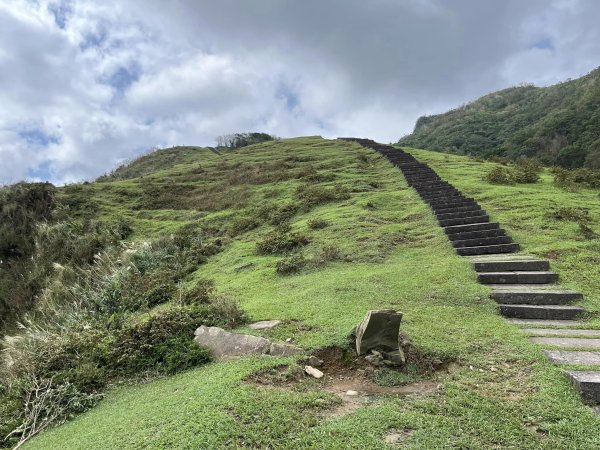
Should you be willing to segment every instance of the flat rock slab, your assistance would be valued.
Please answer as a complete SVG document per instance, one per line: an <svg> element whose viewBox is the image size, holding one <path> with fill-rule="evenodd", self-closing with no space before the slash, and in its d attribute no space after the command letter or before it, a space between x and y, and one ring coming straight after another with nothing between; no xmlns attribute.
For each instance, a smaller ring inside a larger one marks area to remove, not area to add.
<svg viewBox="0 0 600 450"><path fill-rule="evenodd" d="M584 348L600 348L600 339L593 339L562 337L531 337L530 340L538 344L545 345L561 346L566 348L570 347L577 348L575 347Z"/></svg>
<svg viewBox="0 0 600 450"><path fill-rule="evenodd" d="M576 326L580 324L580 322L575 320L554 320L532 319L520 319L515 318L507 320L510 322L519 326L548 326L569 327Z"/></svg>
<svg viewBox="0 0 600 450"><path fill-rule="evenodd" d="M600 404L600 371L565 371L565 374L569 376L572 382L578 389L584 402L588 404L595 405Z"/></svg>
<svg viewBox="0 0 600 450"><path fill-rule="evenodd" d="M219 327L208 327L203 325L196 330L194 340L200 345L209 349L215 358L220 359L226 359L231 357L255 354L262 354L274 356L286 356L301 353L302 349L291 345L280 343L274 343L266 338L229 332Z"/></svg>
<svg viewBox="0 0 600 450"><path fill-rule="evenodd" d="M394 310L372 310L367 312L363 320L358 326L356 330L356 350L359 355L365 354L372 350L394 351L399 349L399 328L402 317L402 313Z"/></svg>
<svg viewBox="0 0 600 450"><path fill-rule="evenodd" d="M249 327L250 328L254 330L269 330L275 327L281 323L281 320L268 320L264 321L260 321L250 324Z"/></svg>
<svg viewBox="0 0 600 450"><path fill-rule="evenodd" d="M569 329L560 329L538 328L525 328L520 330L529 335L542 336L600 336L600 330Z"/></svg>
<svg viewBox="0 0 600 450"><path fill-rule="evenodd" d="M542 350L549 360L556 364L586 365L600 365L600 352L594 351L576 351L554 350Z"/></svg>

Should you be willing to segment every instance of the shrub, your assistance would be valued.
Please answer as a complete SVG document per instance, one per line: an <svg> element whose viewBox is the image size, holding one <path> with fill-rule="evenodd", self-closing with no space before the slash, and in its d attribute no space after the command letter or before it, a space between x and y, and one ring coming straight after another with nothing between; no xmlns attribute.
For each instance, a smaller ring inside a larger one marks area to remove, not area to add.
<svg viewBox="0 0 600 450"><path fill-rule="evenodd" d="M309 238L301 233L293 233L283 229L276 229L268 234L264 239L256 244L256 252L260 255L270 255L285 254L305 245L309 243Z"/></svg>
<svg viewBox="0 0 600 450"><path fill-rule="evenodd" d="M193 334L195 329L202 324L209 325L221 324L222 318L228 323L228 319L220 317L220 313L210 305L174 307L154 314L145 320L116 331L113 345L109 352L109 368L114 374L131 376L151 370L160 373L174 373L206 362L210 359L208 352L197 345L193 341Z"/></svg>
<svg viewBox="0 0 600 450"><path fill-rule="evenodd" d="M276 269L277 273L284 275L286 275L298 272L307 265L308 261L302 254L295 254L282 259L277 262Z"/></svg>
<svg viewBox="0 0 600 450"><path fill-rule="evenodd" d="M287 203L274 209L269 215L269 221L271 225L279 225L283 224L287 222L297 213L300 208L297 203L291 202L293 203Z"/></svg>
<svg viewBox="0 0 600 450"><path fill-rule="evenodd" d="M162 267L142 275L138 273L130 273L128 278L125 283L121 295L121 310L135 311L141 308L151 308L157 305L167 302L172 299L177 289L175 281L173 278L173 272L166 267Z"/></svg>
<svg viewBox="0 0 600 450"><path fill-rule="evenodd" d="M5 443L16 444L15 448L20 447L26 441L53 425L63 422L74 414L83 412L92 407L100 400L101 394L90 394L81 392L72 383L66 382L58 384L51 379L40 379L34 378L30 380L29 387L25 389L24 402L24 407L20 414L20 422L18 426L8 433L4 439Z"/></svg>
<svg viewBox="0 0 600 450"><path fill-rule="evenodd" d="M512 175L512 179L517 183L527 184L531 183L535 183L539 181L540 175L542 169L540 165L534 159L526 158L519 158L516 162L513 168Z"/></svg>
<svg viewBox="0 0 600 450"><path fill-rule="evenodd" d="M214 294L214 280L199 280L192 289L181 292L178 300L180 304L186 305L203 304L209 303L212 299Z"/></svg>
<svg viewBox="0 0 600 450"><path fill-rule="evenodd" d="M500 166L494 166L486 175L484 178L485 181L492 184L502 184L507 185L513 183L512 173L508 168Z"/></svg>
<svg viewBox="0 0 600 450"><path fill-rule="evenodd" d="M554 184L560 187L568 189L572 189L577 186L581 186L595 189L600 187L600 170L593 170L586 168L569 170L567 169L557 167L552 169L552 173L554 174Z"/></svg>
<svg viewBox="0 0 600 450"><path fill-rule="evenodd" d="M309 220L308 220L307 224L310 229L322 229L330 225L330 224L327 220L319 218L314 218Z"/></svg>

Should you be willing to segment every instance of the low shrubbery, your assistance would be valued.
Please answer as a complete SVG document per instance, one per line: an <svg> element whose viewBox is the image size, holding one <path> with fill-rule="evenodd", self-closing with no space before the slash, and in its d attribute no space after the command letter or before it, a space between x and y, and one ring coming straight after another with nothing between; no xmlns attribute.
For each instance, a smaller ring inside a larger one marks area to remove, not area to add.
<svg viewBox="0 0 600 450"><path fill-rule="evenodd" d="M570 170L558 167L552 169L555 185L567 189L571 189L579 187L585 187L595 189L600 188L600 170L595 170L584 168Z"/></svg>
<svg viewBox="0 0 600 450"><path fill-rule="evenodd" d="M280 227L267 234L263 240L259 241L256 245L256 252L260 255L272 255L285 254L293 251L309 243L309 238L304 234L297 232L291 232L288 227Z"/></svg>
<svg viewBox="0 0 600 450"><path fill-rule="evenodd" d="M329 226L329 222L327 220L319 218L315 218L308 220L307 224L310 229L321 229L325 228Z"/></svg>
<svg viewBox="0 0 600 450"><path fill-rule="evenodd" d="M494 184L515 184L513 183L526 184L535 183L539 181L540 175L542 168L535 160L525 158L521 158L511 165L499 165L495 166L488 172L484 178L485 181Z"/></svg>
<svg viewBox="0 0 600 450"><path fill-rule="evenodd" d="M213 281L201 280L188 287L190 274L211 255L220 250L220 240L206 238L195 228L187 227L172 235L123 250L117 247L96 255L91 265L53 264L54 277L40 294L35 310L25 317L20 332L14 336L5 336L2 342L3 358L0 368L0 439L9 436L4 444L11 445L35 435L53 422L59 422L95 404L107 384L120 379L157 374L171 374L209 361L208 352L193 342L193 331L201 325L233 327L245 322L245 316L233 300L215 294ZM44 420L34 420L41 413Z"/></svg>

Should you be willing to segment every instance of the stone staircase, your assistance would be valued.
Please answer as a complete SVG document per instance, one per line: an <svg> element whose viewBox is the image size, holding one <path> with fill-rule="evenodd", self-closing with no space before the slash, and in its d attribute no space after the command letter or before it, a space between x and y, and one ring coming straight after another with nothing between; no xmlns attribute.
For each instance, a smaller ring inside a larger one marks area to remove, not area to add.
<svg viewBox="0 0 600 450"><path fill-rule="evenodd" d="M438 221L458 254L469 258L478 276L478 281L492 288L491 298L498 303L500 313L514 323L536 343L549 349L543 350L546 356L554 363L564 367L575 365L598 366L598 370L583 371L575 370L564 370L579 390L584 401L592 405L600 405L600 330L586 330L573 328L581 325L577 320L585 314L584 308L570 304L584 298L580 293L564 289L557 285L559 275L551 271L548 261L517 253L521 249L499 224L491 221L486 211L472 198L467 197L449 183L441 179L432 169L409 154L391 146L377 143L368 139L340 138L344 140L356 142L381 154L402 171L408 183L432 209Z"/></svg>

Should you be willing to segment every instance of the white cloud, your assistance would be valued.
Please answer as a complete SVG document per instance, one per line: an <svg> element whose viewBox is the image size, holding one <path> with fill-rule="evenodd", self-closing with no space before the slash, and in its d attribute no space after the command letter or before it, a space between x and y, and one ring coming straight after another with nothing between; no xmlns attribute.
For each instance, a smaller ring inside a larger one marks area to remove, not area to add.
<svg viewBox="0 0 600 450"><path fill-rule="evenodd" d="M98 176L119 162L155 145L211 145L215 136L229 132L258 130L285 136L311 134L368 136L388 143L410 131L418 115L443 111L490 91L523 82L549 84L586 73L598 64L600 33L596 25L600 4L592 0L471 1L413 0L400 2L393 0L334 0L324 1L264 0L253 2L238 0L176 0L167 4L160 0L130 0L126 2L99 2L91 0L4 0L0 5L0 183L25 178L49 178L58 183Z"/></svg>

